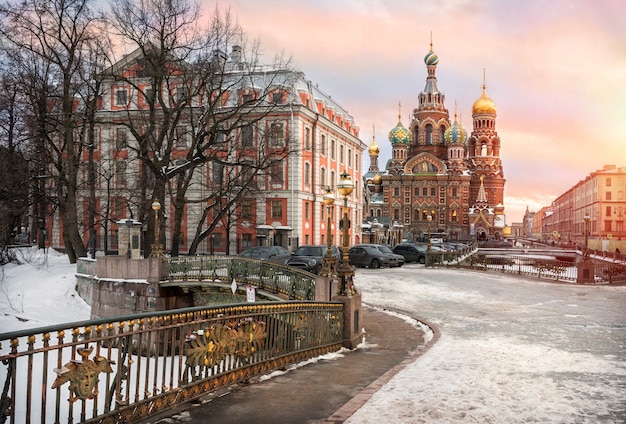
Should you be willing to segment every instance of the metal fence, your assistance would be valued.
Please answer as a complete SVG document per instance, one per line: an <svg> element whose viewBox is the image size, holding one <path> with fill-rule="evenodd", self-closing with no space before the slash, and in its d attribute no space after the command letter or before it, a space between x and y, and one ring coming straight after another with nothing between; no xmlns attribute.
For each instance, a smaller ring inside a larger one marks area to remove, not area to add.
<svg viewBox="0 0 626 424"><path fill-rule="evenodd" d="M447 266L469 267L475 269L481 269L496 270L505 273L511 273L558 281L577 282L579 268L577 262L544 259L540 259L522 255L485 255L477 254L468 257L462 262L451 264ZM619 262L612 262L596 260L593 266L594 273L593 281L598 284L607 284L626 282L626 264Z"/></svg>
<svg viewBox="0 0 626 424"><path fill-rule="evenodd" d="M232 279L254 285L261 289L284 295L290 299L305 300L315 300L315 292L316 275L296 268L248 258L225 256L183 256L172 258L165 258L168 282L207 281L230 283Z"/></svg>
<svg viewBox="0 0 626 424"><path fill-rule="evenodd" d="M218 388L249 379L322 354L340 349L343 341L343 304L320 302L267 302L209 307L200 307L122 317L115 320L95 320L10 333L0 334L0 381L3 387L0 402L0 422L19 423L131 423L195 398Z"/></svg>

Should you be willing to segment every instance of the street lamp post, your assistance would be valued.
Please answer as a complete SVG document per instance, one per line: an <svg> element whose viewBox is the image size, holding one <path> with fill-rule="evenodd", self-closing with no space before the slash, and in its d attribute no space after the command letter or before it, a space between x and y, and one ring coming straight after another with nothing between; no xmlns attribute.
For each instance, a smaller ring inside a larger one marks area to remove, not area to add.
<svg viewBox="0 0 626 424"><path fill-rule="evenodd" d="M431 225L432 217L429 213L429 215L427 215L428 227L428 231L427 250L430 251L431 249Z"/></svg>
<svg viewBox="0 0 626 424"><path fill-rule="evenodd" d="M340 195L344 197L343 230L343 259L337 270L337 275L340 281L338 295L343 296L350 296L357 293L353 283L354 271L349 262L348 248L349 240L349 235L348 231L349 227L349 221L347 203L347 198L353 191L354 185L349 174L345 170L340 176L340 180L337 186Z"/></svg>
<svg viewBox="0 0 626 424"><path fill-rule="evenodd" d="M330 187L327 187L326 192L323 198L323 201L327 208L327 230L326 234L327 238L327 251L323 258L321 275L327 277L331 277L334 273L336 265L336 259L332 252L332 243L331 220L331 208L335 201L335 197Z"/></svg>
<svg viewBox="0 0 626 424"><path fill-rule="evenodd" d="M150 257L154 257L161 258L163 257L163 248L159 241L159 219L158 215L161 205L159 201L155 198L151 206L155 213L155 218L154 243L151 247L151 252Z"/></svg>
<svg viewBox="0 0 626 424"><path fill-rule="evenodd" d="M591 218L589 215L585 215L583 219L584 219L585 243L585 245L583 255L583 259L588 262L589 258L588 237L589 235L589 224L591 220Z"/></svg>

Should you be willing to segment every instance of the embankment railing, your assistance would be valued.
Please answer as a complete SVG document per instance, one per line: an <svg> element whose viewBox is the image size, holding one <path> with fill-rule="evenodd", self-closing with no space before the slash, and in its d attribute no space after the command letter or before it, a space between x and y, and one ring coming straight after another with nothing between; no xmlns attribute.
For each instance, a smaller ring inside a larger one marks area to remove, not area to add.
<svg viewBox="0 0 626 424"><path fill-rule="evenodd" d="M16 332L0 334L0 386L2 391L0 401L0 423L77 423L132 423L224 386L243 381L325 353L340 350L343 339L343 305L338 303L286 301L190 308L107 319L94 320Z"/></svg>

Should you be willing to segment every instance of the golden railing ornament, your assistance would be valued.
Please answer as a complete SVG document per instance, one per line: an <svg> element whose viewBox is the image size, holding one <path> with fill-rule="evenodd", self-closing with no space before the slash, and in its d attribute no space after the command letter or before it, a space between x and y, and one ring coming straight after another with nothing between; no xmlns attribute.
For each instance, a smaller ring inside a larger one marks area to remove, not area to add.
<svg viewBox="0 0 626 424"><path fill-rule="evenodd" d="M78 353L82 358L82 360L73 360L65 364L63 367L53 369L58 375L52 385L53 390L58 388L69 381L70 398L69 399L70 403L80 400L92 399L97 396L98 390L99 374L103 372L108 373L113 373L111 366L114 362L102 356L97 356L92 359L87 358L93 352L93 347L76 349Z"/></svg>

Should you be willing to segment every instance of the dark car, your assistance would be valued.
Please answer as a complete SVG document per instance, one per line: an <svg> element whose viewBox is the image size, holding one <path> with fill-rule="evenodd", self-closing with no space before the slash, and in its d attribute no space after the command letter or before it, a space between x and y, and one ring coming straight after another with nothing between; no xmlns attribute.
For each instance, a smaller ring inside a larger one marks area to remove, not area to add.
<svg viewBox="0 0 626 424"><path fill-rule="evenodd" d="M426 246L413 244L398 244L393 248L393 252L401 255L405 258L405 262L417 262L421 264L425 264L426 254Z"/></svg>
<svg viewBox="0 0 626 424"><path fill-rule="evenodd" d="M322 268L322 260L329 248L325 245L306 245L300 247L294 251L290 258L285 262L286 265L298 268L315 274L319 274ZM341 263L342 255L339 249L335 246L331 246L331 252L336 259L337 263Z"/></svg>
<svg viewBox="0 0 626 424"><path fill-rule="evenodd" d="M391 255L395 255L397 257L399 264L397 265L392 265L395 266L402 266L405 262L405 258L401 255L394 253L387 245L370 243L361 243L354 246L358 247L362 247L366 246L373 247L379 250L383 253Z"/></svg>
<svg viewBox="0 0 626 424"><path fill-rule="evenodd" d="M388 267L400 267L404 262L404 258L400 255L394 254L389 248L389 253L381 251L377 245L370 245L364 244L362 245L356 245L350 249L348 252L350 264L359 267L380 268L381 266Z"/></svg>
<svg viewBox="0 0 626 424"><path fill-rule="evenodd" d="M244 257L250 259L255 259L274 263L283 265L287 259L291 256L288 250L281 246L256 246L258 247L253 247L246 250L238 256Z"/></svg>

